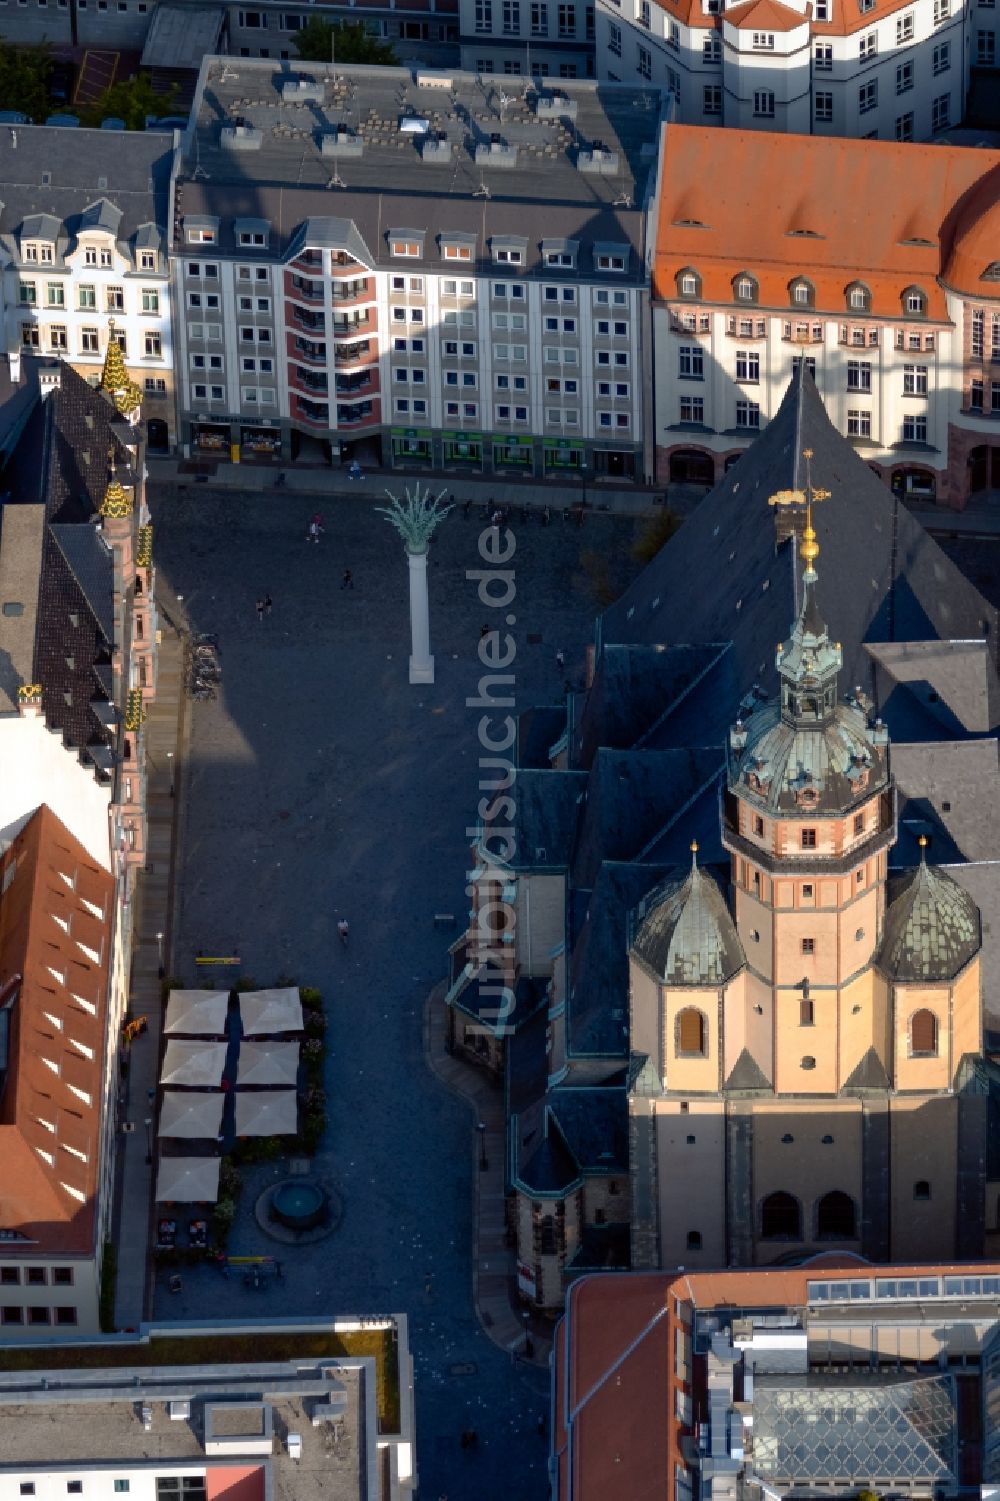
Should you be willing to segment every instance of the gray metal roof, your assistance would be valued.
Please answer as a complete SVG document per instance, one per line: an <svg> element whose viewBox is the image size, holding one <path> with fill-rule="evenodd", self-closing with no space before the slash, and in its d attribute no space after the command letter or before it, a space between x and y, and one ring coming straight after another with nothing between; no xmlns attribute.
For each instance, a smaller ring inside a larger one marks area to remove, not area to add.
<svg viewBox="0 0 1000 1501"><path fill-rule="evenodd" d="M67 130L43 126L19 126L16 131L0 130L0 181L3 185L0 209L0 237L16 257L17 246L12 237L21 232L23 225L45 215L51 238L77 233L78 217L102 198L123 215L116 232L120 241L127 240L140 226L153 222L166 226L169 178L172 160L172 136L153 132L120 132L111 139L106 131L86 129Z"/></svg>
<svg viewBox="0 0 1000 1501"><path fill-rule="evenodd" d="M198 71L205 56L217 51L225 20L225 9L222 5L172 4L161 1L155 9L144 44L141 60L142 67Z"/></svg>
<svg viewBox="0 0 1000 1501"><path fill-rule="evenodd" d="M77 523L63 524L51 524L51 533L76 580L107 642L112 644L115 636L113 559L109 549L95 526Z"/></svg>
<svg viewBox="0 0 1000 1501"><path fill-rule="evenodd" d="M179 214L215 213L224 220L221 247L236 250L230 220L255 215L272 224L271 252L284 253L303 220L335 213L353 221L374 258L388 262L387 231L406 224L427 233L426 255L439 259L434 237L443 234L474 237L480 259L488 264L491 238L521 236L529 241L522 273L542 270L540 238L628 244L635 251L628 275L608 273L608 281L633 281L644 274L643 205L652 180L663 97L659 89L583 82L559 84L577 106L575 119L536 115L533 91L507 81L457 72L437 76L403 68L341 67L244 59L210 59L205 84L195 104L193 141L187 143L186 176L179 184ZM600 139L613 148L614 161L603 174L581 173L576 163L585 146ZM517 170L501 170L475 156L496 137L517 148ZM319 81L324 102L284 100L280 88L293 75ZM250 131L236 157L222 142L219 131L237 124ZM324 154L323 143L337 131L350 133L351 156ZM431 138L451 143L445 160L422 148ZM426 122L426 131L400 130L402 119Z"/></svg>
<svg viewBox="0 0 1000 1501"><path fill-rule="evenodd" d="M940 982L954 979L980 950L980 914L972 897L945 872L922 861L914 871L900 880L889 884L889 898L883 938L877 962L897 983Z"/></svg>
<svg viewBox="0 0 1000 1501"><path fill-rule="evenodd" d="M681 883L671 882L651 893L638 909L632 947L633 955L663 984L685 986L722 986L740 970L747 961L723 895L715 881L693 862L690 873Z"/></svg>

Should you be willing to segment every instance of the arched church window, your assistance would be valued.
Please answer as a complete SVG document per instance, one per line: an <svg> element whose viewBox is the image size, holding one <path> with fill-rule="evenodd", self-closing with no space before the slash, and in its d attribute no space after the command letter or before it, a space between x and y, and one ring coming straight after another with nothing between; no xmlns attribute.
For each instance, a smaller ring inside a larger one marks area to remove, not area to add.
<svg viewBox="0 0 1000 1501"><path fill-rule="evenodd" d="M910 1057L936 1056L938 1051L938 1022L933 1012L927 1009L921 1009L913 1014L910 1021Z"/></svg>
<svg viewBox="0 0 1000 1501"><path fill-rule="evenodd" d="M839 1191L832 1191L821 1197L817 1203L816 1238L853 1239L856 1233L856 1219L854 1202L846 1193Z"/></svg>
<svg viewBox="0 0 1000 1501"><path fill-rule="evenodd" d="M678 1056L704 1057L707 1053L707 1026L704 1014L694 1008L686 1008L677 1015L675 1045Z"/></svg>
<svg viewBox="0 0 1000 1501"><path fill-rule="evenodd" d="M761 1208L761 1234L763 1239L801 1239L801 1208L797 1199L787 1192L779 1191L769 1195L763 1200Z"/></svg>

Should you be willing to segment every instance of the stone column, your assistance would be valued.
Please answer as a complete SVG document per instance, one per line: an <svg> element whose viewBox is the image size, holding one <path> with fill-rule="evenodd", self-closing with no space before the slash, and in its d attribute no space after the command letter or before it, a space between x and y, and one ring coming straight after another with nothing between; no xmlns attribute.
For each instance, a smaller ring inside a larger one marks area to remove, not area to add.
<svg viewBox="0 0 1000 1501"><path fill-rule="evenodd" d="M408 549L410 614L411 628L411 654L409 660L409 680L411 684L434 682L434 660L430 650L428 586L427 581L427 551L413 552Z"/></svg>

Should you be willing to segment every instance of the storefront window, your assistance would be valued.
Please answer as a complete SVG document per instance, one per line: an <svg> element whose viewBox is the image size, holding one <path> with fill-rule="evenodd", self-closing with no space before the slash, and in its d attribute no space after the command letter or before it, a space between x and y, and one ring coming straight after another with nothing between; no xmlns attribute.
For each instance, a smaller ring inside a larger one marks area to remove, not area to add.
<svg viewBox="0 0 1000 1501"><path fill-rule="evenodd" d="M241 431L241 449L245 457L279 458L281 454L281 431L274 428L253 428L243 427Z"/></svg>
<svg viewBox="0 0 1000 1501"><path fill-rule="evenodd" d="M195 424L193 428L194 446L201 451L218 452L228 449L230 445L230 430L227 425L211 424Z"/></svg>

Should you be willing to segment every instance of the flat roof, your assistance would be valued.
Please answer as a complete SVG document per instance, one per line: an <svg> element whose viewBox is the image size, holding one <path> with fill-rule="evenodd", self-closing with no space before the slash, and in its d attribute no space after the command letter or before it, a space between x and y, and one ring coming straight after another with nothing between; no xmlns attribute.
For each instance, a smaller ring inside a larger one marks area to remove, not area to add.
<svg viewBox="0 0 1000 1501"><path fill-rule="evenodd" d="M262 1483L251 1491L262 1501L269 1490L275 1501L360 1501L367 1495L368 1447L376 1435L369 1433L369 1368L365 1362L342 1363L333 1355L327 1361L212 1367L158 1367L153 1370L34 1373L0 1379L0 1471L63 1473L81 1468L107 1470L171 1462L180 1470L238 1468L241 1478L258 1464ZM299 1435L302 1453L295 1459L288 1454L288 1436ZM214 1450L213 1435L225 1452L205 1452ZM263 1479L270 1469L271 1487Z"/></svg>
<svg viewBox="0 0 1000 1501"><path fill-rule="evenodd" d="M643 204L653 182L665 95L657 88L583 81L533 82L450 71L272 62L267 60L207 58L186 138L178 216L265 217L272 224L271 254L309 217L332 216L354 220L375 255L390 228L463 235L581 240L592 246L629 241L638 248ZM525 222L525 204L538 206L539 224ZM223 144L223 132L237 127L242 134L232 146Z"/></svg>

